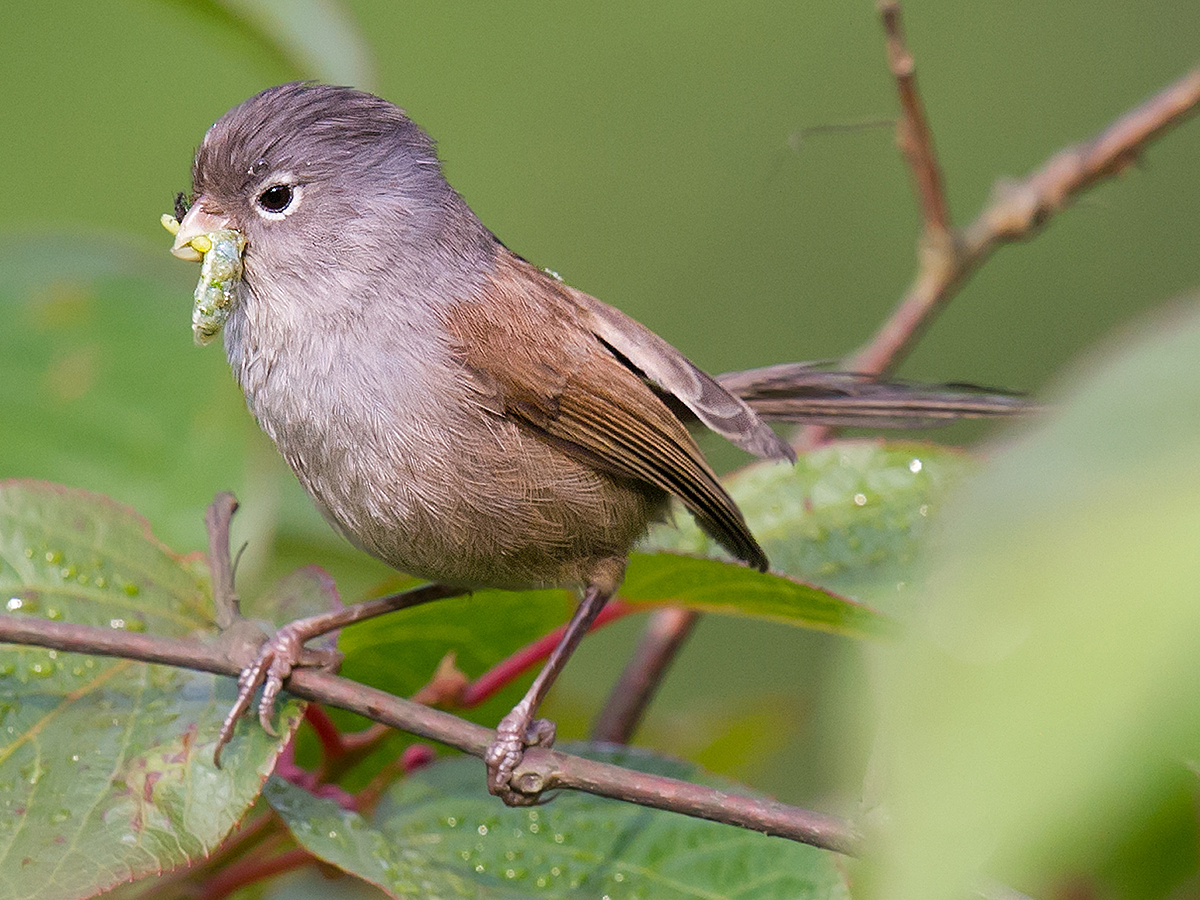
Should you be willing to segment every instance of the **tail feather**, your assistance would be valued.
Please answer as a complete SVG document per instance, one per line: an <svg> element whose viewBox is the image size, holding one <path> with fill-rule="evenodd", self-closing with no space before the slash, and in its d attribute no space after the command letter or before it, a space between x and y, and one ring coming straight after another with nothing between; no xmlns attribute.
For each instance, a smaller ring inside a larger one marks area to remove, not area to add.
<svg viewBox="0 0 1200 900"><path fill-rule="evenodd" d="M933 427L961 419L1022 415L1038 411L1038 406L1018 394L966 384L931 385L893 381L882 382L863 374L825 371L807 363L787 363L759 369L728 373L717 378L723 387L743 400L764 419L822 425L915 428Z"/></svg>

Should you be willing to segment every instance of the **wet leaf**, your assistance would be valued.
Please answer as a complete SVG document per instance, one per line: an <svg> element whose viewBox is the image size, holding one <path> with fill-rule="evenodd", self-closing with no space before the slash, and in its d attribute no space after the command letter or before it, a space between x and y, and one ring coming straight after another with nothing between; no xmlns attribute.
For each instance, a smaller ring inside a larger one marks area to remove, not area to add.
<svg viewBox="0 0 1200 900"><path fill-rule="evenodd" d="M283 737L270 739L258 726L243 721L219 771L212 764L213 743L235 692L233 680L168 667L26 647L0 649L0 871L0 898L65 898L90 896L107 887L204 858L221 840L255 800L282 747L299 720L299 703L284 703L278 717ZM0 596L8 614L186 638L214 630L206 567L198 557L178 557L152 536L144 519L105 497L39 482L0 482ZM330 602L328 581L313 572L301 573L278 590L276 600L311 607Z"/></svg>
<svg viewBox="0 0 1200 900"><path fill-rule="evenodd" d="M833 854L778 838L575 792L561 792L551 803L528 809L509 809L483 790L484 766L476 759L458 758L437 762L394 786L370 818L345 811L330 801L320 800L277 778L270 781L265 794L301 844L319 857L383 888L393 896L489 898L575 898L581 896L667 900L702 897L715 900L752 897L758 900L841 900L849 895ZM692 766L641 751L592 750L584 755L645 771L714 784ZM575 745L570 752L588 751Z"/></svg>
<svg viewBox="0 0 1200 900"><path fill-rule="evenodd" d="M733 475L725 482L771 561L772 569L840 595L862 601L890 613L902 615L921 576L916 567L919 548L950 490L977 466L973 458L961 451L924 443L852 440L836 442L800 457L794 466L757 462ZM724 555L685 514L676 516L677 529L664 526L653 530L650 545L720 557Z"/></svg>

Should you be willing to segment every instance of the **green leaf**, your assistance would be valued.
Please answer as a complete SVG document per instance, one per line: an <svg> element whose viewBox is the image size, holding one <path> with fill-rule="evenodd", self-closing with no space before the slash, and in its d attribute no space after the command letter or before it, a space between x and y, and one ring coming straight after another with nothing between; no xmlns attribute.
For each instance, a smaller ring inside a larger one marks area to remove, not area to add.
<svg viewBox="0 0 1200 900"><path fill-rule="evenodd" d="M921 576L916 569L918 550L949 488L961 482L975 464L964 452L925 443L853 440L836 442L800 457L792 467L775 463L757 463L737 472L725 482L771 561L772 569L896 614L904 610ZM726 557L685 514L676 516L677 529L665 526L653 530L650 546Z"/></svg>
<svg viewBox="0 0 1200 900"><path fill-rule="evenodd" d="M334 0L214 0L249 27L265 42L271 45L293 63L304 76L329 83L350 85L364 90L371 90L374 80L372 50L346 9Z"/></svg>
<svg viewBox="0 0 1200 900"><path fill-rule="evenodd" d="M886 866L878 877L888 898L958 898L983 875L1039 897L1078 883L1097 896L1161 897L1194 883L1200 841L1194 816L1195 777L1186 767L1200 757L1200 681L1196 676L1196 643L1200 628L1200 316L1192 305L1140 339L1128 335L1068 391L1051 416L992 454L991 462L946 511L917 628L883 662L879 708L887 713L881 767L893 775L884 797Z"/></svg>
<svg viewBox="0 0 1200 900"><path fill-rule="evenodd" d="M0 649L0 872L0 898L83 898L118 883L201 859L215 847L255 800L285 741L299 723L299 703L285 703L278 719L284 737L270 738L258 726L243 721L219 771L212 766L213 743L236 691L233 680L161 666L26 647ZM178 557L151 536L143 518L103 497L42 482L0 482L0 595L8 613L182 638L213 630L207 574L199 557ZM311 573L300 575L280 593L302 604L329 587Z"/></svg>
<svg viewBox="0 0 1200 900"><path fill-rule="evenodd" d="M526 809L509 809L483 791L484 768L476 759L458 758L438 762L395 785L369 819L342 809L330 801L320 800L274 777L264 792L301 844L321 858L383 888L393 896L500 898L652 897L658 900L677 898L753 898L757 900L849 897L833 854L748 831L575 792L562 792L548 804ZM585 755L641 770L712 784L691 766L638 751L592 750Z"/></svg>
<svg viewBox="0 0 1200 900"><path fill-rule="evenodd" d="M894 629L891 621L870 609L821 589L770 573L761 573L740 564L668 553L652 554L632 554L619 596L629 602L678 606L698 610L751 616L854 637L864 637L889 633Z"/></svg>

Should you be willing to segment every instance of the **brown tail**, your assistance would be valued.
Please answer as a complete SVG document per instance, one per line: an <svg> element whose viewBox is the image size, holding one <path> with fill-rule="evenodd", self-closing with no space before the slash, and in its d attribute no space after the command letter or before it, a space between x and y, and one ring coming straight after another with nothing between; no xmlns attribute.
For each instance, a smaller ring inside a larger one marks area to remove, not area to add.
<svg viewBox="0 0 1200 900"><path fill-rule="evenodd" d="M1021 415L1036 412L1040 407L1019 395L963 384L932 385L900 382L881 382L862 374L824 371L809 363L787 363L758 369L728 373L717 377L723 387L742 399L764 419L836 426L923 428L946 424L958 419Z"/></svg>

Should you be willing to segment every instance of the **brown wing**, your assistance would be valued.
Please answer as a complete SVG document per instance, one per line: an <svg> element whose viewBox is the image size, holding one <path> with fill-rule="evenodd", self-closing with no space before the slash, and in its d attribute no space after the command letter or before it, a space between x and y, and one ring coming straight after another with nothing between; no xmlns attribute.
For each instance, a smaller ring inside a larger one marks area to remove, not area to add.
<svg viewBox="0 0 1200 900"><path fill-rule="evenodd" d="M795 460L795 452L741 399L728 390L714 378L698 368L672 345L647 328L618 310L582 292L567 288L583 312L590 329L658 387L681 402L705 425L737 446L760 457Z"/></svg>
<svg viewBox="0 0 1200 900"><path fill-rule="evenodd" d="M494 276L475 298L458 303L447 316L447 326L457 342L464 361L494 392L501 411L523 422L571 454L603 470L647 482L679 497L701 526L732 553L762 571L769 563L732 499L724 491L687 430L639 376L594 331L590 314L576 301L575 292L524 261L500 249Z"/></svg>

